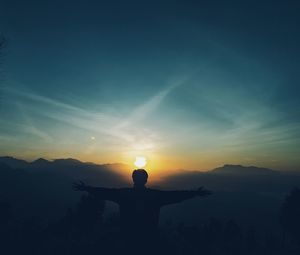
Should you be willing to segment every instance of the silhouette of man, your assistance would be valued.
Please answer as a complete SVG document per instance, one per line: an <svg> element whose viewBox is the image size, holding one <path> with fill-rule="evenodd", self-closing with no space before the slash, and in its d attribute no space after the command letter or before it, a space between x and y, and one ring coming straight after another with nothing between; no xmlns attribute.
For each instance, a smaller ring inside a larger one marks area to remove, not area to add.
<svg viewBox="0 0 300 255"><path fill-rule="evenodd" d="M181 202L185 200L199 196L206 196L212 193L211 192L202 188L202 187L197 190L187 191L189 190L179 191L164 191L146 188L145 184L147 183L148 175L144 169L133 170L132 177L134 185L133 188L121 188L117 189L87 186L83 182L75 183L73 184L73 188L77 191L85 191L99 198L99 199L113 201L119 205L121 225L121 230L123 234L128 234L132 236L141 236L139 235L150 237L156 235L158 227L160 208L167 205Z"/></svg>

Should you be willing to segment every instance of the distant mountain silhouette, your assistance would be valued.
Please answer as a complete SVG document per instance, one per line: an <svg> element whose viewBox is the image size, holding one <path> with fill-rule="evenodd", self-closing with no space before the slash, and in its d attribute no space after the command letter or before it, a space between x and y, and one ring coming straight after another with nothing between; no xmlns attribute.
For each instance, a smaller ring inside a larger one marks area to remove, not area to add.
<svg viewBox="0 0 300 255"><path fill-rule="evenodd" d="M262 168L253 166L245 167L247 166L237 165L225 164L224 166L216 168L210 171L211 173L218 174L227 174L246 175L259 175L272 174L276 174L279 172L274 170L266 168Z"/></svg>
<svg viewBox="0 0 300 255"><path fill-rule="evenodd" d="M91 163L87 163L74 159L58 159L51 161L46 160L42 158L29 162L11 157L0 157L0 200L11 201L16 208L16 214L42 214L49 218L54 218L78 201L79 195L72 191L71 186L74 181L82 180L94 185L100 185L108 187L119 187L127 184L123 173L128 173L128 166L121 164L108 164L100 165Z"/></svg>
<svg viewBox="0 0 300 255"><path fill-rule="evenodd" d="M54 164L65 166L75 165L79 165L86 164L76 159L70 158L66 158L68 159L55 159L51 162Z"/></svg>
<svg viewBox="0 0 300 255"><path fill-rule="evenodd" d="M0 191L3 189L4 191L3 187L7 187L5 186L10 184L8 183L18 182L19 177L20 178L23 178L25 173L22 171L17 170L12 168L6 164L1 162L0 163L0 178L1 182L0 187ZM1 192L0 194L1 196Z"/></svg>
<svg viewBox="0 0 300 255"><path fill-rule="evenodd" d="M232 191L239 190L237 191L258 192L282 192L292 185L296 186L300 179L300 176L296 174L286 173L283 171L276 171L271 169L252 166L248 166L225 164L225 165L206 172L194 171L184 171L165 177L160 185L163 185L169 187L179 186L180 187L197 186L198 183L204 183L206 187L212 190Z"/></svg>
<svg viewBox="0 0 300 255"><path fill-rule="evenodd" d="M214 192L212 197L200 203L199 200L185 202L185 207L175 205L162 211L162 222L172 215L176 220L193 223L202 218L214 216L218 218L228 218L233 217L249 224L259 217L263 219L262 224L266 224L278 216L274 214L279 207L288 191L300 183L300 175L289 173L251 166L227 165L206 172L194 171L182 171L171 174L155 184L157 188L168 189L186 189L197 188L202 185ZM130 170L128 166L121 164L97 164L71 159L56 159L52 161L40 158L32 162L16 159L12 157L0 157L0 198L11 202L15 209L16 214L37 215L42 214L50 219L60 215L69 207L75 204L79 199L79 194L72 191L71 186L72 181L82 180L94 186L117 187L129 185L127 181L130 177ZM248 214L249 210L256 213ZM108 210L112 206L108 203Z"/></svg>
<svg viewBox="0 0 300 255"><path fill-rule="evenodd" d="M124 173L128 173L129 168L127 165L116 163L118 164L98 164L87 162L82 162L76 159L69 158L65 159L55 159L51 161L41 158L31 162L26 161L7 156L2 156L4 157L0 157L0 162L5 164L11 168L16 169L21 169L25 170L30 173L35 172L43 173L45 172L68 177L72 180L84 179L92 182L93 183L102 183L108 185L119 185L124 184Z"/></svg>
<svg viewBox="0 0 300 255"><path fill-rule="evenodd" d="M181 211L179 207L167 208L164 212L162 219L167 218L171 213L175 218L191 223L199 218L212 217L227 219L231 217L238 219L241 223L250 224L255 223L258 218L263 220L259 223L261 227L268 227L273 225L277 218L276 212L278 211L286 193L294 187L299 186L300 180L300 174L294 173L250 166L252 167L247 167L239 165L226 165L206 172L194 171L181 171L166 177L157 185L166 189L181 188L189 188L201 185L214 192L212 197L200 203L193 201L187 202L186 209ZM193 213L189 213L192 209Z"/></svg>
<svg viewBox="0 0 300 255"><path fill-rule="evenodd" d="M4 163L5 164L6 164L12 168L16 168L14 169L20 168L24 169L28 167L29 165L29 163L27 161L14 158L14 157L7 156L4 156L0 157L0 162Z"/></svg>
<svg viewBox="0 0 300 255"><path fill-rule="evenodd" d="M32 165L30 166L37 167L42 167L40 168L49 167L51 164L51 162L42 158L40 158L30 163Z"/></svg>
<svg viewBox="0 0 300 255"><path fill-rule="evenodd" d="M5 171L11 171L12 170L7 164L0 162L0 168L2 172Z"/></svg>

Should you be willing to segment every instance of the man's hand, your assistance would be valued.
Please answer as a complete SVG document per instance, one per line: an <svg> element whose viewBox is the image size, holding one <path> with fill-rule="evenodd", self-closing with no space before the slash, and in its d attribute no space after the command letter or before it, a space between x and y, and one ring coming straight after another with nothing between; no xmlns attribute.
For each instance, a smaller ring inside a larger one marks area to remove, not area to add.
<svg viewBox="0 0 300 255"><path fill-rule="evenodd" d="M73 185L73 189L76 191L86 191L88 187L84 182L80 181L78 182L74 182Z"/></svg>
<svg viewBox="0 0 300 255"><path fill-rule="evenodd" d="M198 187L197 194L200 196L207 196L212 194L212 192L203 188L204 187L200 187L199 189Z"/></svg>

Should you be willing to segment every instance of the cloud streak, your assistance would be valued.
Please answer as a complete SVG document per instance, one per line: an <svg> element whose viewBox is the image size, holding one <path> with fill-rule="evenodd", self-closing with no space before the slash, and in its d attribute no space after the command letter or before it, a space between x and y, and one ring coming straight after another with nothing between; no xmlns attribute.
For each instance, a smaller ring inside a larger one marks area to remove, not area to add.
<svg viewBox="0 0 300 255"><path fill-rule="evenodd" d="M64 123L83 130L89 131L94 134L98 134L110 137L117 140L122 143L135 148L147 149L153 147L153 141L150 140L157 136L150 130L141 124L142 120L155 111L167 96L176 88L184 84L186 79L179 79L160 91L155 95L137 107L130 113L126 119L99 110L95 112L73 105L43 96L24 89L6 87L1 91L6 93L6 97L9 101L16 102L18 110L21 114L26 124L26 128L22 128L42 138L48 142L52 140L49 134L35 126L29 116L32 113ZM139 140L139 146L135 145Z"/></svg>

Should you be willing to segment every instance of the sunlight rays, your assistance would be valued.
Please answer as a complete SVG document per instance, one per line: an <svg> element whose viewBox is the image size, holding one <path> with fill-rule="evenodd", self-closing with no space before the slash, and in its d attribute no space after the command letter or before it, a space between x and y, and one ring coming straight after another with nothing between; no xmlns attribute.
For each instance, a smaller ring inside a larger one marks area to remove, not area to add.
<svg viewBox="0 0 300 255"><path fill-rule="evenodd" d="M12 110L12 117L10 125L4 117L0 122L20 137L24 143L29 142L31 147L43 146L53 154L63 147L66 154L79 153L85 157L99 158L98 154L112 162L116 158L121 161L130 164L137 155L143 155L150 159L149 167L154 169L163 168L163 161L177 166L186 165L194 168L198 164L211 165L214 158L222 158L226 154L228 158L239 157L257 159L266 151L274 154L273 159L278 153L277 147L286 148L299 144L299 136L300 124L296 120L292 123L282 123L277 121L284 117L284 113L274 110L270 105L268 100L263 100L263 96L256 100L251 93L245 99L243 91L236 91L232 94L223 93L225 88L218 86L212 90L196 85L188 88L194 92L190 99L193 103L177 115L168 116L168 108L164 107L164 111L160 111L166 99L172 100L171 93L181 93L187 90L185 86L187 78L182 78L161 89L134 109L130 111L124 107L121 112L127 112L126 116L118 115L120 106L110 105L110 111L103 106L95 105L89 109L81 107L75 104L69 104L67 100L62 101L40 95L17 84L9 88L1 88L1 104ZM37 137L36 144L32 144L28 135ZM214 97L216 93L224 95L222 99ZM7 145L10 141L1 138ZM191 106L194 112L189 112ZM254 156L260 150L260 155ZM194 94L198 101L194 100Z"/></svg>

